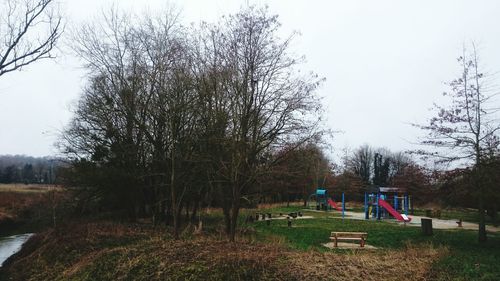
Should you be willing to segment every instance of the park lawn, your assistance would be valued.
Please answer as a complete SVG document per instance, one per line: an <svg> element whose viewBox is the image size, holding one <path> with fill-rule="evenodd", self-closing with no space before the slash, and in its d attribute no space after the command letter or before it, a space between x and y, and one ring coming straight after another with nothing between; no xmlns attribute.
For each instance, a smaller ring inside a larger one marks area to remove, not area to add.
<svg viewBox="0 0 500 281"><path fill-rule="evenodd" d="M468 222L479 223L479 212L475 209L470 209L463 208L459 209L441 209L441 214L438 219L453 220L457 220L461 219ZM426 210L422 209L414 209L414 215L421 216L426 216ZM498 224L500 222L494 222L491 217L485 215L486 224Z"/></svg>
<svg viewBox="0 0 500 281"><path fill-rule="evenodd" d="M357 231L368 232L367 244L380 248L380 251L405 248L409 243L417 247L427 247L431 245L435 247L447 247L450 253L432 265L433 279L440 280L500 280L500 234L489 234L489 241L481 246L477 241L477 232L469 230L434 230L434 236L423 236L419 227L407 226L390 222L380 221L343 220L337 216L332 216L332 212L323 214L319 217L317 212L303 210L304 214L318 217L313 219L298 219L293 221L293 227L288 229L286 220L273 220L269 227L263 222L255 222L256 235L258 240L275 242L279 241L294 249L301 250L315 250L324 252L332 251L320 245L329 241L329 235L331 231ZM300 210L299 206L289 208L276 208L271 210L286 211ZM350 252L345 250L334 250L340 254Z"/></svg>
<svg viewBox="0 0 500 281"><path fill-rule="evenodd" d="M57 231L49 229L34 236L0 273L0 280L288 280L494 280L500 280L500 237L494 234L486 245L478 245L475 231L446 231L436 230L433 237L422 237L419 227L405 226L385 221L342 220L337 212L319 212L302 210L302 206L281 207L276 205L257 209L245 209L241 211L239 233L236 243L228 243L224 231L222 212L216 209L206 210L203 214L203 233L195 234L187 228L182 234L180 240L175 240L163 229L140 223L123 223L93 220L76 222L60 225ZM380 248L376 250L330 250L320 245L328 241L329 233L335 231L365 231L369 233L368 244ZM248 223L245 219L257 212L272 213L274 217L280 213L286 214L297 211L315 218L293 220L293 228L288 228L286 220L272 220L270 227L263 221Z"/></svg>

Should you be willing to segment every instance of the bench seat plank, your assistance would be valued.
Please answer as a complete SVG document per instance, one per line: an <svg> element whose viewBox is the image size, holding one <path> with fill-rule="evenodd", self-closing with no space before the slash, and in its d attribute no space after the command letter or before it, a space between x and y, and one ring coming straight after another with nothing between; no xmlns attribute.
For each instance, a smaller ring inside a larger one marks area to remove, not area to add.
<svg viewBox="0 0 500 281"><path fill-rule="evenodd" d="M360 247L364 247L365 243L365 241L367 238L368 233L364 232L331 232L331 235L330 240L334 240L334 247L337 247L338 241L360 241Z"/></svg>
<svg viewBox="0 0 500 281"><path fill-rule="evenodd" d="M366 236L369 234L365 232L331 232L331 236L337 235L338 236L346 235L347 236Z"/></svg>
<svg viewBox="0 0 500 281"><path fill-rule="evenodd" d="M331 240L337 239L338 240L355 240L359 241L360 240L364 240L364 238L360 237L330 237Z"/></svg>

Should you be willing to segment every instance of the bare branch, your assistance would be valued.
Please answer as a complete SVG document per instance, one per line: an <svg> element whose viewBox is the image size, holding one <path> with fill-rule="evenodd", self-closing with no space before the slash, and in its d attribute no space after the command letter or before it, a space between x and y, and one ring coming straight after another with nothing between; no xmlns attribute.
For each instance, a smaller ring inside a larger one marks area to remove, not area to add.
<svg viewBox="0 0 500 281"><path fill-rule="evenodd" d="M8 7L0 7L1 10L6 10L7 14L0 24L7 27L0 29L0 39L3 43L0 47L0 76L6 73L21 69L25 66L42 59L53 58L54 56L51 52L55 46L63 31L62 17L57 13L54 0L25 0L24 5L19 5L18 1L10 0L3 5Z"/></svg>

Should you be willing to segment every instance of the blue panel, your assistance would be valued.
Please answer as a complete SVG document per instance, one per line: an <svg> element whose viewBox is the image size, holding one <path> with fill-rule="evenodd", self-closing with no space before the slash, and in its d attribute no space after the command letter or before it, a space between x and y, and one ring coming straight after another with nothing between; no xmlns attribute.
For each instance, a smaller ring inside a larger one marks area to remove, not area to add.
<svg viewBox="0 0 500 281"><path fill-rule="evenodd" d="M327 190L323 189L317 189L316 191L316 195L319 196L326 196L327 192Z"/></svg>

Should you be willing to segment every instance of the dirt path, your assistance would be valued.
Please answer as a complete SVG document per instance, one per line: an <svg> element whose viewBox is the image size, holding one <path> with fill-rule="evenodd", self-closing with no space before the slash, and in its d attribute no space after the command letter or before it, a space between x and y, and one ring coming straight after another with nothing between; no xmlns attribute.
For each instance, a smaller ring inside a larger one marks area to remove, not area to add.
<svg viewBox="0 0 500 281"><path fill-rule="evenodd" d="M458 227L457 220L445 220L441 219L431 218L432 222L433 228L438 229L459 229L478 230L478 224L470 222L463 222L462 227ZM345 211L345 217L348 219L364 220L366 215L362 212ZM412 219L410 223L406 223L407 225L414 226L421 226L421 218L428 218L421 216L410 216ZM489 232L500 232L500 227L498 227L487 225L485 229ZM384 220L396 223L402 223L392 219L386 219Z"/></svg>

